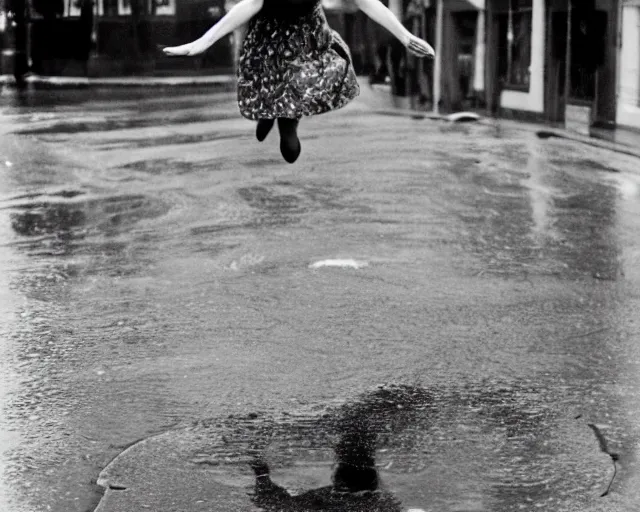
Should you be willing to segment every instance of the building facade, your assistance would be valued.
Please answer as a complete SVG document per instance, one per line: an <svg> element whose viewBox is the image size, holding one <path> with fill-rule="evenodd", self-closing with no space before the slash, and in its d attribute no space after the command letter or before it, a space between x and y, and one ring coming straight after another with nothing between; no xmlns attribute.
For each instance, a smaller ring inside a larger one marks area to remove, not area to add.
<svg viewBox="0 0 640 512"><path fill-rule="evenodd" d="M621 126L640 129L640 0L623 0L621 8L619 79L617 114L617 123Z"/></svg>
<svg viewBox="0 0 640 512"><path fill-rule="evenodd" d="M487 36L486 99L491 111L518 114L552 123L565 124L577 122L587 125L614 126L620 113L616 111L619 52L618 46L619 0L487 0Z"/></svg>
<svg viewBox="0 0 640 512"><path fill-rule="evenodd" d="M485 0L434 0L430 2L433 14L429 17L434 21L433 38L427 37L435 48L436 56L434 67L434 110L443 112L466 109L471 106L478 106L478 101L484 104L485 79L484 75L485 59Z"/></svg>
<svg viewBox="0 0 640 512"><path fill-rule="evenodd" d="M544 113L545 41L545 0L487 0L486 43L486 69L485 74L486 90L486 101L490 110L505 109L540 114Z"/></svg>
<svg viewBox="0 0 640 512"><path fill-rule="evenodd" d="M26 51L29 55L30 69L36 73L48 75L115 75L148 73L159 74L176 72L202 74L233 72L235 60L244 31L240 30L219 42L201 56L194 58L167 58L160 52L161 47L181 44L198 38L224 15L238 1L234 0L0 0L0 49L3 53L2 73L11 73L12 58L15 54L15 35L6 22L10 3L26 6L29 36ZM324 0L325 9L330 22L352 46L357 70L361 71L369 65L374 53L369 43L373 32L365 22L352 0Z"/></svg>

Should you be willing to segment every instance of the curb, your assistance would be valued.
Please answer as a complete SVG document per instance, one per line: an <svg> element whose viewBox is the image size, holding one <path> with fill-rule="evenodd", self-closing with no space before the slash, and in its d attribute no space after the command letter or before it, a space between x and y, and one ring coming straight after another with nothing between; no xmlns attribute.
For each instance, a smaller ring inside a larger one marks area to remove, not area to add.
<svg viewBox="0 0 640 512"><path fill-rule="evenodd" d="M548 125L519 121L508 119L481 116L476 122L489 126L499 123L521 130L535 133L539 138L544 139L554 137L584 144L593 147L607 150L633 157L640 158L640 133L638 137L638 142L637 146L620 142L609 141L592 135L585 135L565 129L553 127ZM417 121L425 119L450 123L457 121L449 119L449 115L437 114L430 111L422 111L404 107L400 108L383 106L384 107L375 107L371 110L378 115L407 117ZM390 94L390 90L387 86L368 85L369 89L374 96Z"/></svg>
<svg viewBox="0 0 640 512"><path fill-rule="evenodd" d="M74 89L97 88L123 88L154 87L158 88L167 87L184 87L207 86L223 91L235 91L236 85L236 76L228 75L196 76L192 77L126 77L104 78L70 77L54 77L31 75L24 78L29 89ZM11 75L0 75L0 86L12 88L17 88L15 77Z"/></svg>
<svg viewBox="0 0 640 512"><path fill-rule="evenodd" d="M612 151L629 156L640 158L640 150L636 149L632 147L621 143L609 142L595 137L581 136L564 130L552 129L544 129L537 130L537 135L541 138L553 137L562 138L578 142L598 148Z"/></svg>
<svg viewBox="0 0 640 512"><path fill-rule="evenodd" d="M618 142L611 142L592 136L582 135L569 130L551 127L543 124L539 125L521 122L513 121L507 119L482 117L475 122L488 126L497 123L511 124L514 128L535 133L539 138L544 139L554 137L584 144L593 147L607 150L633 157L640 158L640 134L638 137L638 149L630 145ZM372 111L377 114L389 116L406 117L416 120L421 120L426 119L451 123L456 121L451 121L447 115L434 114L434 113L408 109L395 109L377 108Z"/></svg>
<svg viewBox="0 0 640 512"><path fill-rule="evenodd" d="M584 144L595 148L607 150L633 157L640 158L640 136L638 136L639 146L637 149L633 146L618 142L613 142L602 139L595 136L583 135L566 129L556 128L541 124L540 125L524 123L496 118L498 119L483 118L480 122L486 125L497 123L508 123L518 129L535 133L541 139L546 139L554 137Z"/></svg>

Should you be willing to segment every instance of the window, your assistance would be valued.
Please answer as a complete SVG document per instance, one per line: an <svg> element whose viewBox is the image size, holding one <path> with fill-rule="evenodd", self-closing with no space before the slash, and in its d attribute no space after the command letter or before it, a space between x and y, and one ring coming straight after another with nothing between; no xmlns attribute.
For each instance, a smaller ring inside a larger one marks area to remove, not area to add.
<svg viewBox="0 0 640 512"><path fill-rule="evenodd" d="M498 50L499 56L499 72L506 88L524 89L528 90L530 81L531 49L532 23L532 0L504 0L497 3L497 7L499 46Z"/></svg>
<svg viewBox="0 0 640 512"><path fill-rule="evenodd" d="M151 13L158 15L176 15L176 0L151 0L153 9Z"/></svg>
<svg viewBox="0 0 640 512"><path fill-rule="evenodd" d="M104 16L111 17L118 15L118 0L102 0L102 13Z"/></svg>
<svg viewBox="0 0 640 512"><path fill-rule="evenodd" d="M82 2L79 0L65 0L65 9L64 16L71 16L76 17L80 16Z"/></svg>
<svg viewBox="0 0 640 512"><path fill-rule="evenodd" d="M605 55L604 50L607 44L607 35L608 15L607 11L599 11L584 3L577 3L572 10L571 23L571 46L570 89L569 94L572 99L589 102L593 101L596 96L596 85L599 71L604 62Z"/></svg>
<svg viewBox="0 0 640 512"><path fill-rule="evenodd" d="M131 15L131 3L134 1L140 2L141 10L142 14L171 15L175 15L176 7L176 0L117 0L118 6L118 15Z"/></svg>

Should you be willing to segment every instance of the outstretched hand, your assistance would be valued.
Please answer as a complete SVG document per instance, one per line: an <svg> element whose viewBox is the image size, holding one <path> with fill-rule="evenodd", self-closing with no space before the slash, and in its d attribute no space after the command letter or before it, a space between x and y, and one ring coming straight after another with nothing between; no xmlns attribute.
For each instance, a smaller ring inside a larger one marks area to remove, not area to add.
<svg viewBox="0 0 640 512"><path fill-rule="evenodd" d="M162 49L164 53L169 56L192 56L201 54L210 46L204 43L199 40L196 41L186 44L180 46L170 47L166 47Z"/></svg>
<svg viewBox="0 0 640 512"><path fill-rule="evenodd" d="M408 40L404 43L409 52L418 57L423 58L428 58L433 59L435 56L435 51L427 42L420 38L414 35L409 35Z"/></svg>

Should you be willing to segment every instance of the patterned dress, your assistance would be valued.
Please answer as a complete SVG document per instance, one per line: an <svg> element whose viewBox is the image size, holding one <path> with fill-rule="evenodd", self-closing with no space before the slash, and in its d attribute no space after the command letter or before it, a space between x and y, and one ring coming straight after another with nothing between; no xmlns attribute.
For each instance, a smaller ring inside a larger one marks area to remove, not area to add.
<svg viewBox="0 0 640 512"><path fill-rule="evenodd" d="M238 73L238 101L241 113L245 117L252 120L283 118L299 119L304 116L316 115L343 107L360 93L347 45L336 32L329 27L320 0L264 0L264 7L251 21L239 60Z"/></svg>

